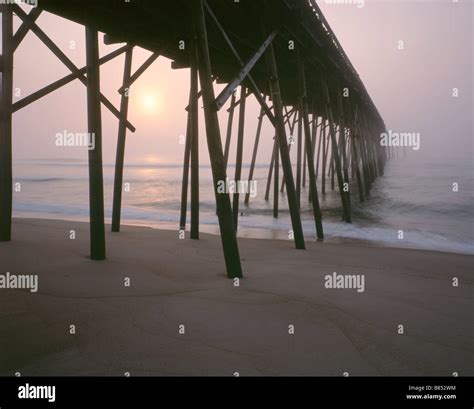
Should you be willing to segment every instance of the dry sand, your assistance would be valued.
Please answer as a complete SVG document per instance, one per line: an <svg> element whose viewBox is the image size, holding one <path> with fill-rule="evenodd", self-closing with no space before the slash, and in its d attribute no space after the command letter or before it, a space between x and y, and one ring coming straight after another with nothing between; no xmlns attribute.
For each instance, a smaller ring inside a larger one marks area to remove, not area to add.
<svg viewBox="0 0 474 409"><path fill-rule="evenodd" d="M307 251L295 250L291 241L238 239L245 276L237 287L225 276L220 237L202 234L200 241L179 240L177 232L125 226L121 233L107 233L107 261L88 260L88 225L84 223L48 220L16 219L13 226L14 241L0 244L0 274L38 274L40 291L0 289L0 375L103 375L204 375L320 375L424 375L474 375L473 310L473 256L414 250L370 247L361 245L307 242ZM353 289L326 289L324 276L333 273L365 275L365 291L360 293ZM452 277L459 277L459 287L452 287ZM76 229L76 240L69 240L69 232ZM404 325L404 335L397 334L398 324ZM70 325L76 325L76 335L69 334ZM124 286L125 277L130 277L131 287ZM179 334L179 325L185 325L185 334ZM289 325L294 325L294 334L289 334Z"/></svg>

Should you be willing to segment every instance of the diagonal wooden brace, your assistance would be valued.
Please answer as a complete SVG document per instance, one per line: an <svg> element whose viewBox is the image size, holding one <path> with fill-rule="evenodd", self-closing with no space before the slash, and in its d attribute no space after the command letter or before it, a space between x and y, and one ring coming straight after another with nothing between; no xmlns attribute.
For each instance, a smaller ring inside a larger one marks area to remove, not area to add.
<svg viewBox="0 0 474 409"><path fill-rule="evenodd" d="M16 15L21 18L23 22L55 55L72 73L76 74L78 79L87 87L87 80L85 75L81 73L79 68L72 62L46 34L31 18L31 17L22 10L17 4L12 6ZM120 120L122 120L122 116L118 110L114 106L101 92L100 95L100 100L102 104L109 109L110 112ZM127 128L134 132L137 130L128 120L126 122Z"/></svg>
<svg viewBox="0 0 474 409"><path fill-rule="evenodd" d="M275 37L277 33L274 31L264 42L255 53L249 60L241 69L234 79L224 88L215 101L215 106L217 110L220 110L225 103L235 90L249 74L251 70L255 65L264 53Z"/></svg>

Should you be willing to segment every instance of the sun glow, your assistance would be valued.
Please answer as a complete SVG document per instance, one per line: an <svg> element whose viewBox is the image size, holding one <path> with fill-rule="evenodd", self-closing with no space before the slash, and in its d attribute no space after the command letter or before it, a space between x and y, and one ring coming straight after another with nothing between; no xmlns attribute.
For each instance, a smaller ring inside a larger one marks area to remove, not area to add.
<svg viewBox="0 0 474 409"><path fill-rule="evenodd" d="M152 90L148 90L140 90L132 99L132 101L135 100L137 104L136 106L142 115L153 115L161 112L162 108L161 97L159 93Z"/></svg>
<svg viewBox="0 0 474 409"><path fill-rule="evenodd" d="M152 113L157 111L158 107L158 103L157 98L155 95L145 95L143 98L142 102L143 110L146 112Z"/></svg>

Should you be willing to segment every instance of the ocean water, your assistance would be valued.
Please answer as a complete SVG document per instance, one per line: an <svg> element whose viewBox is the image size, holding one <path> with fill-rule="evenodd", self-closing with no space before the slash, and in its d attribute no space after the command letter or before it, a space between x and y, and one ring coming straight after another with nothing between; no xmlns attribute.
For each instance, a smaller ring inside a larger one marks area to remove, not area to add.
<svg viewBox="0 0 474 409"><path fill-rule="evenodd" d="M353 224L348 224L341 222L341 208L337 189L333 192L327 179L327 193L323 198L319 178L318 183L326 241L330 242L349 241L359 241L370 245L415 248L469 254L474 254L474 231L473 168L471 159L460 159L442 163L438 160L421 159L413 155L405 158L394 158L388 162L384 175L374 183L369 200L360 204L355 191L352 198ZM14 182L21 184L21 191L14 193L14 217L52 218L88 221L88 170L86 162L50 160L22 160L15 162ZM123 194L122 223L149 226L155 228L178 229L180 213L180 202L182 171L181 165L127 164L123 181L130 184L130 191ZM245 237L287 239L291 224L285 194L280 195L280 215L276 220L272 215L272 192L268 203L264 200L268 163L256 167L257 197L251 198L249 207L244 206L242 194L241 199L238 236ZM218 234L210 167L203 165L200 169L200 217L201 231ZM303 227L307 240L315 240L315 229L311 208L307 200L308 192L307 186L302 192L302 217ZM106 221L110 223L112 210L113 177L114 169L113 164L106 164L104 168L105 204ZM248 166L243 166L242 179L248 175ZM453 183L458 183L459 191L453 193ZM234 169L230 164L228 174L233 175ZM403 239L399 238L399 230L403 230Z"/></svg>

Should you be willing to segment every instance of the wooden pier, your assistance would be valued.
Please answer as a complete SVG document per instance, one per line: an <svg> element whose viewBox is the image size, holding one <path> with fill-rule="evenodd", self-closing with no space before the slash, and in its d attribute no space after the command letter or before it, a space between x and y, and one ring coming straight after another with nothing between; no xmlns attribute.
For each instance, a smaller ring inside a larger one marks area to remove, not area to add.
<svg viewBox="0 0 474 409"><path fill-rule="evenodd" d="M236 163L234 180L245 178L242 171L244 141L254 136L250 171L247 180L252 181L262 132L262 122L267 119L274 128L273 153L269 168L265 199L269 201L273 181L273 217L279 217L279 191L286 190L295 248L304 250L305 244L300 211L303 187L308 186L315 226L315 237L323 239L324 235L320 196L325 194L331 179L331 188L339 191L343 222L352 222L351 201L367 201L373 181L382 174L389 153L379 144L379 135L385 131L385 125L358 75L335 36L315 0L93 0L40 0L38 8L25 9L17 5L0 5L2 17L2 37L0 115L0 241L12 240L12 117L15 112L73 81L80 80L87 88L88 133L95 135L95 149L89 151L90 255L93 260L103 260L106 256L102 164L102 136L101 103L119 120L112 219L112 231L120 232L124 158L127 132L134 132L136 127L128 121L128 88L161 56L171 59L171 69L190 69L189 100L182 102L188 116L183 168L182 201L179 229L185 231L188 196L190 190L190 239L199 239L199 136L198 127L199 107L204 106L206 138L212 170L218 220L228 278L242 277L242 271L236 234L241 200L251 207L250 195L220 193L217 188L219 181L226 180L234 120L238 119ZM13 103L14 53L30 30L38 37L69 70L70 74ZM45 11L84 25L87 62L85 67L76 67L35 21ZM123 82L118 90L121 96L120 108L116 108L100 91L100 66L125 53ZM256 135L244 134L248 98L255 98L261 108ZM134 46L152 51L151 56L133 73L132 64ZM100 58L98 50L98 32L104 32L106 45L124 43L120 48ZM221 135L217 112L228 106L229 116L225 135ZM296 151L296 175L289 155L293 144ZM21 26L13 33L13 14L21 20ZM215 94L214 83L227 84L219 95ZM296 129L297 137L290 139Z"/></svg>

